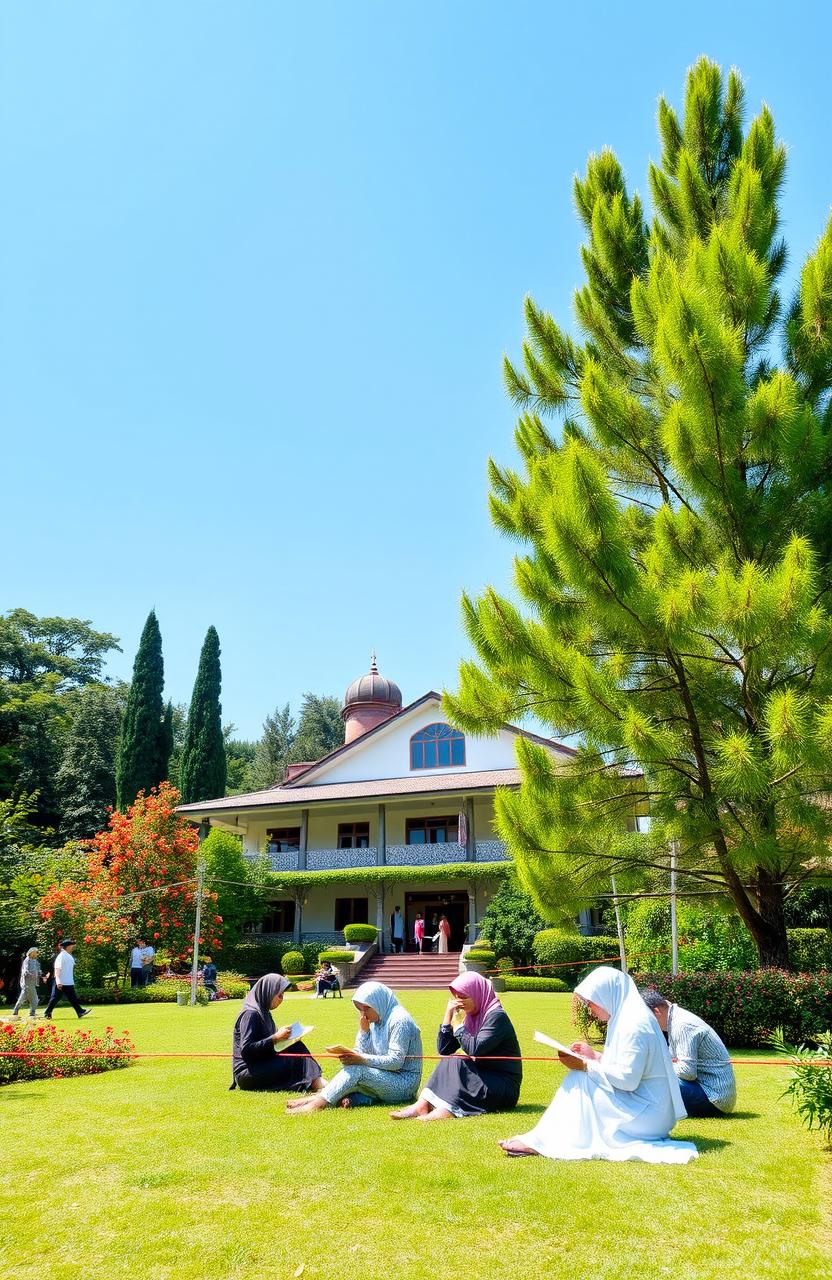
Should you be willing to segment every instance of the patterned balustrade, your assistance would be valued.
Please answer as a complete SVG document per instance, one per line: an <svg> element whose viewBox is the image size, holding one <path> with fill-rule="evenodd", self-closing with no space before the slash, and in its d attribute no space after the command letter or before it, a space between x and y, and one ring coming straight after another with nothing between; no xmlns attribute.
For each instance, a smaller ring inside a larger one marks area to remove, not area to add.
<svg viewBox="0 0 832 1280"><path fill-rule="evenodd" d="M371 846L366 848L334 849L308 849L307 854L307 869L311 871L333 870L347 868L358 868L376 865L377 855L377 849Z"/></svg>
<svg viewBox="0 0 832 1280"><path fill-rule="evenodd" d="M413 844L402 846L386 846L386 864L393 866L418 866L441 865L456 862L463 862L467 859L465 847L453 842L432 844Z"/></svg>
<svg viewBox="0 0 832 1280"><path fill-rule="evenodd" d="M510 860L510 855L504 842L497 839L476 841L476 862L497 862Z"/></svg>

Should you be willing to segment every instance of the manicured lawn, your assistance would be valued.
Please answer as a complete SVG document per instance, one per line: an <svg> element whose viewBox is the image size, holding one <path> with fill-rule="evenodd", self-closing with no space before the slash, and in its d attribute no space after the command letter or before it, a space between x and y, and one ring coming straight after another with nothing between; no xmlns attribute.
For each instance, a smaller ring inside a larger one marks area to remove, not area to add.
<svg viewBox="0 0 832 1280"><path fill-rule="evenodd" d="M64 1274L88 1280L128 1276L135 1280L259 1280L294 1276L303 1263L303 1280L501 1280L649 1278L826 1277L830 1271L829 1223L820 1207L830 1194L829 1164L816 1137L803 1132L780 1095L785 1073L779 1068L739 1067L740 1115L729 1122L685 1122L674 1132L699 1144L700 1160L682 1167L505 1159L495 1141L530 1128L564 1073L558 1065L528 1063L519 1113L464 1122L394 1124L383 1107L297 1118L284 1115L284 1096L228 1092L228 1061L197 1057L191 1060L148 1060L103 1076L9 1086L1 1090L3 1175L0 1185L0 1275L26 1280ZM226 1052L239 1003L192 1009L153 1005L96 1010L90 1025L131 1029L139 1051ZM536 1027L569 1037L569 997L512 992L504 998L526 1052L535 1053L530 1034ZM315 1024L311 1048L352 1037L355 1016L350 1002L289 996L286 1014ZM444 1003L442 992L418 992L403 998L424 1029L427 1053ZM58 1010L56 1022L75 1016Z"/></svg>

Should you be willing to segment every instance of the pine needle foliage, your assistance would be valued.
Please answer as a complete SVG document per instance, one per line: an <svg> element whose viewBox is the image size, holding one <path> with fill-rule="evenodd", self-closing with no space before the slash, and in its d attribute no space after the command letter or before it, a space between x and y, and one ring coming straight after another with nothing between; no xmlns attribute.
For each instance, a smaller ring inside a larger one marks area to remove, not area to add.
<svg viewBox="0 0 832 1280"><path fill-rule="evenodd" d="M224 796L226 787L227 765L222 725L220 696L221 688L220 644L216 628L209 626L201 652L188 717L180 769L180 790L183 804Z"/></svg>
<svg viewBox="0 0 832 1280"><path fill-rule="evenodd" d="M704 57L688 72L682 116L662 99L658 107L661 160L649 169L650 221L611 150L592 156L573 190L586 240L581 254L586 280L575 294L576 336L571 336L536 302L528 298L522 362L505 361L505 385L520 414L515 435L519 469L490 464L492 519L519 547L514 570L521 608L491 590L462 600L463 619L478 659L461 664L458 692L446 694L447 714L464 730L487 733L528 712L580 745L573 763L556 767L545 749L521 738L517 747L523 786L498 798L498 826L514 852L522 883L550 919L568 896L584 901L615 873L664 875L670 838L678 839L684 889L727 888L765 963L788 963L783 901L809 876L829 871L832 672L830 454L832 363L832 218L801 272L795 297L783 304L778 287L786 257L778 204L787 156L767 106L746 126L743 82ZM653 816L650 836L628 832L635 811Z"/></svg>

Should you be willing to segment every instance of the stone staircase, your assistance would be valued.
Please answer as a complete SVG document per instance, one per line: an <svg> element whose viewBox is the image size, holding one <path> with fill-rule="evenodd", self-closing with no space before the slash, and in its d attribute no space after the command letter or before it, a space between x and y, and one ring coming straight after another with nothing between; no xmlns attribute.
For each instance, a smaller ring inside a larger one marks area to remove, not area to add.
<svg viewBox="0 0 832 1280"><path fill-rule="evenodd" d="M366 981L379 981L395 991L411 989L445 989L459 973L459 953L414 955L410 954L374 956L360 971L353 985Z"/></svg>

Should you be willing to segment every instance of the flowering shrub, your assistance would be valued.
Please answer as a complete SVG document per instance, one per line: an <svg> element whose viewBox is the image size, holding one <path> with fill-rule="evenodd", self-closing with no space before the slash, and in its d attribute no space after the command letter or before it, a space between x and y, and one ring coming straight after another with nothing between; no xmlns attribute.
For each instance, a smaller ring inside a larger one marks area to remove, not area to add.
<svg viewBox="0 0 832 1280"><path fill-rule="evenodd" d="M0 1084L49 1078L56 1079L80 1075L93 1074L128 1065L135 1053L135 1047L127 1030L117 1036L112 1027L106 1027L102 1034L78 1027L70 1032L48 1022L34 1022L27 1024L0 1024ZM9 1056L12 1052L23 1056Z"/></svg>
<svg viewBox="0 0 832 1280"><path fill-rule="evenodd" d="M169 783L163 782L146 797L142 792L125 814L111 812L107 828L88 843L86 874L81 882L64 881L49 888L39 905L45 947L64 935L78 938L81 966L97 982L110 970L119 970L131 945L140 937L179 962L191 963L196 892L197 831L174 812L180 795ZM215 954L222 944L222 919L216 912L216 892L203 893L203 932L198 942Z"/></svg>
<svg viewBox="0 0 832 1280"><path fill-rule="evenodd" d="M696 973L683 973L674 978L666 973L633 975L638 987L653 986L669 999L697 1014L710 1024L729 1046L759 1046L767 1044L772 1034L779 1028L790 1043L801 1043L819 1035L832 1024L832 973L794 974L779 969L764 969L759 971Z"/></svg>

